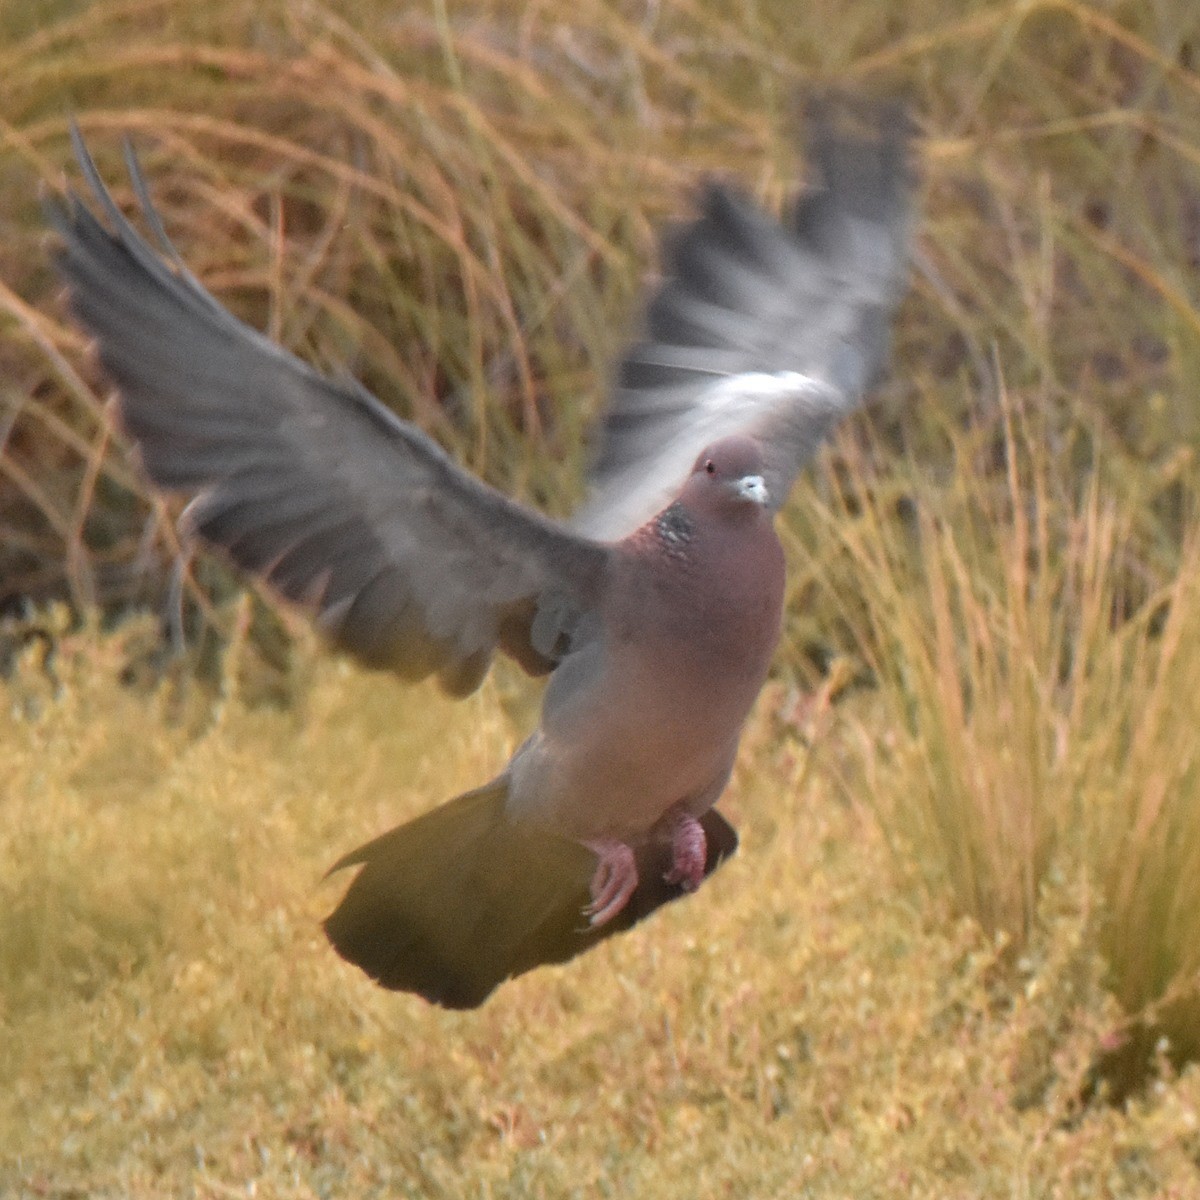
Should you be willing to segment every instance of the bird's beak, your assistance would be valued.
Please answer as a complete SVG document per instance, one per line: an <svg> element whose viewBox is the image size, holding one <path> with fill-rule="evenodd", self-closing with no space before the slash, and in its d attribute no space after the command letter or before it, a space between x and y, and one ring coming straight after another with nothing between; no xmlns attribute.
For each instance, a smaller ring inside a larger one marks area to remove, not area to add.
<svg viewBox="0 0 1200 1200"><path fill-rule="evenodd" d="M763 476L759 475L747 475L737 480L733 485L735 493L741 498L766 506L768 499L768 493Z"/></svg>

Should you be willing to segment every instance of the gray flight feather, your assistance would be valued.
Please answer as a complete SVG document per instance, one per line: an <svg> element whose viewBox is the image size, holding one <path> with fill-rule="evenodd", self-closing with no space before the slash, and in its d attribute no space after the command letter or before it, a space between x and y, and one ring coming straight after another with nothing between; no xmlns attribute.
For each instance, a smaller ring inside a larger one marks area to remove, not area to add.
<svg viewBox="0 0 1200 1200"><path fill-rule="evenodd" d="M789 226L780 225L743 197L721 186L710 185L699 217L665 250L664 283L647 306L644 338L624 357L603 423L587 501L572 520L573 527L594 537L619 538L646 521L676 493L700 449L723 436L740 433L760 439L767 451L766 485L772 509L781 507L795 477L839 419L856 407L881 370L888 350L888 324L906 283L910 234L910 128L901 106L839 99L813 102L808 119L808 160L819 178L799 199Z"/></svg>
<svg viewBox="0 0 1200 1200"><path fill-rule="evenodd" d="M395 416L358 384L329 380L231 315L188 272L166 238L131 150L126 156L136 195L169 262L154 251L116 207L80 137L73 128L75 151L109 231L74 193L65 207L50 205L48 215L64 240L58 257L75 315L95 337L100 361L119 389L119 417L153 483L193 497L185 512L185 525L289 600L314 608L318 624L334 643L370 665L387 667L410 679L437 673L448 690L461 694L478 685L497 645L536 673L551 669L574 622L600 600L610 550L514 502L462 470L424 432ZM555 629L531 638L539 606L555 614Z"/></svg>

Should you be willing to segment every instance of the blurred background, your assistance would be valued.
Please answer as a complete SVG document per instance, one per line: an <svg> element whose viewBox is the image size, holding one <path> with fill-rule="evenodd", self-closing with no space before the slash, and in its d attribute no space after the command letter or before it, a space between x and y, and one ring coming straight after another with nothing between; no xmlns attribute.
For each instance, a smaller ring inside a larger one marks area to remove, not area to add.
<svg viewBox="0 0 1200 1200"><path fill-rule="evenodd" d="M713 0L357 1L0 0L0 672L5 692L0 775L0 1060L10 1096L0 1127L0 1191L36 1195L398 1194L888 1195L903 1171L912 1195L1191 1195L1200 1151L1193 1061L1200 1053L1200 540L1197 535L1200 331L1200 15L1192 3ZM210 559L179 547L172 503L148 495L106 412L108 391L62 306L39 196L82 185L67 139L73 116L122 206L133 209L121 144L131 138L169 233L192 270L234 312L324 370L350 372L500 488L561 514L580 496L588 427L654 270L657 238L713 174L780 211L805 175L797 123L805 91L826 87L906 98L917 124L921 183L912 289L897 320L889 377L795 494L782 520L791 565L788 626L730 801L748 834L735 873L595 960L521 980L472 1020L378 993L342 969L316 935L331 894L313 886L337 852L481 777L521 735L537 693L505 671L459 708L323 658L300 623Z"/></svg>

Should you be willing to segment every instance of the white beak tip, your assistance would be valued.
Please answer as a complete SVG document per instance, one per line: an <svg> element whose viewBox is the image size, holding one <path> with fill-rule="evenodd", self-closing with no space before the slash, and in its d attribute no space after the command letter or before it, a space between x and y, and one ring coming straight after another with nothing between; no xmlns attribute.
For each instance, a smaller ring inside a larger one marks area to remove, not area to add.
<svg viewBox="0 0 1200 1200"><path fill-rule="evenodd" d="M768 500L768 492L762 475L747 475L736 481L735 490L740 497L765 506Z"/></svg>

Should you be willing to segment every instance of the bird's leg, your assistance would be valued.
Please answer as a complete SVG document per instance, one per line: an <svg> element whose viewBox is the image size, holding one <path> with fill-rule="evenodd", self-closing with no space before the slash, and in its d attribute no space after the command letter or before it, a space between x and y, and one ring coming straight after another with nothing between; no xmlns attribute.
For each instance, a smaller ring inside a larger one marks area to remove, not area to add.
<svg viewBox="0 0 1200 1200"><path fill-rule="evenodd" d="M629 845L612 838L601 838L583 842L599 859L590 884L591 903L583 910L593 928L601 926L619 914L636 888L638 881L637 867L633 851Z"/></svg>
<svg viewBox="0 0 1200 1200"><path fill-rule="evenodd" d="M703 826L683 805L675 805L655 825L655 837L671 846L673 864L663 877L667 883L681 886L687 892L694 892L704 880L707 855L707 844Z"/></svg>

